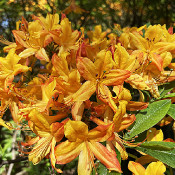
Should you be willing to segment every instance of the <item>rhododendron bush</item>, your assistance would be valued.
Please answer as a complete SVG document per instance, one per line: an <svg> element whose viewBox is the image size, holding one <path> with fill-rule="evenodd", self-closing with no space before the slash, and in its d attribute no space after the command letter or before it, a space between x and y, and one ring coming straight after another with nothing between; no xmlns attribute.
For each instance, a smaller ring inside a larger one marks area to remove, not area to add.
<svg viewBox="0 0 175 175"><path fill-rule="evenodd" d="M13 30L14 42L0 41L8 44L3 49L8 55L0 58L0 99L1 103L0 110L0 124L10 130L22 131L25 137L16 143L20 156L26 156L34 164L38 164L43 159L50 159L52 168L62 174L59 164L66 164L78 157L77 171L79 175L100 174L100 166L108 173L119 174L124 171L121 167L122 162L128 161L128 171L138 175L163 174L169 168L175 168L175 145L173 136L167 138L165 127L169 124L172 134L175 130L175 106L174 102L175 70L174 58L175 54L175 35L171 26L168 30L165 25L145 25L138 28L122 28L117 24L111 32L102 30L101 24L96 26L93 31L87 31L82 27L80 31L72 29L70 20L64 15L48 14L46 18L33 16L33 21L29 22L23 19L17 22L16 30ZM4 115L7 110L11 111L12 121L5 121Z"/></svg>

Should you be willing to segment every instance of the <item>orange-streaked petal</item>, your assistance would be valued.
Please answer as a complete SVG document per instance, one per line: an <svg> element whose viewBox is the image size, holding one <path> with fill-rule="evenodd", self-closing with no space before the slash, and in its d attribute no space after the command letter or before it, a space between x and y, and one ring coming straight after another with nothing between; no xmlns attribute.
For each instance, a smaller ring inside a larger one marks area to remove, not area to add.
<svg viewBox="0 0 175 175"><path fill-rule="evenodd" d="M80 101L78 101L74 103L72 107L71 114L72 112L72 116L75 121L81 121L84 110L84 102Z"/></svg>
<svg viewBox="0 0 175 175"><path fill-rule="evenodd" d="M33 48L28 48L24 50L25 51L20 52L19 56L22 58L26 58L30 56L35 54L37 51L37 49Z"/></svg>
<svg viewBox="0 0 175 175"><path fill-rule="evenodd" d="M54 137L49 136L51 137L44 137L39 140L34 148L33 148L28 157L30 162L31 160L35 166L37 164L50 152L51 145L51 142L53 138Z"/></svg>
<svg viewBox="0 0 175 175"><path fill-rule="evenodd" d="M63 123L55 122L57 123L52 123L51 128L50 126L51 130L51 134L55 137L53 138L57 141L55 142L59 142L64 136L64 124Z"/></svg>
<svg viewBox="0 0 175 175"><path fill-rule="evenodd" d="M21 145L25 146L29 146L34 144L39 141L40 137L39 136L34 138L33 138L26 142L21 142Z"/></svg>
<svg viewBox="0 0 175 175"><path fill-rule="evenodd" d="M55 53L52 57L52 62L53 66L58 73L60 75L64 77L68 77L69 75L68 62L67 64L66 56L69 54L65 52L63 53L59 56Z"/></svg>
<svg viewBox="0 0 175 175"><path fill-rule="evenodd" d="M88 145L91 150L97 159L99 159L101 163L102 163L111 171L116 171L122 173L121 169L120 164L117 159L115 155L109 151L106 147L99 143L97 142L91 141L87 143L89 144Z"/></svg>
<svg viewBox="0 0 175 175"><path fill-rule="evenodd" d="M104 74L106 75L103 77L105 79L101 80L103 81L101 82L107 86L115 86L123 84L126 79L130 77L131 73L130 71L126 70L116 69L112 69L114 70L110 70L110 71Z"/></svg>
<svg viewBox="0 0 175 175"><path fill-rule="evenodd" d="M36 132L41 131L50 132L50 125L47 120L45 116L40 113L40 112L35 109L33 109L29 114L29 118L31 122L32 120L33 125L31 126L33 126L33 130Z"/></svg>
<svg viewBox="0 0 175 175"><path fill-rule="evenodd" d="M89 58L83 57L78 57L77 60L77 68L81 75L81 77L82 75L84 79L92 81L96 80L96 74L98 73L96 68L94 64Z"/></svg>
<svg viewBox="0 0 175 175"><path fill-rule="evenodd" d="M129 161L128 168L134 175L145 175L146 170L145 169L141 164L131 161Z"/></svg>
<svg viewBox="0 0 175 175"><path fill-rule="evenodd" d="M126 108L127 108L127 110L131 111L135 111L145 109L147 108L149 103L143 102L141 102L129 101Z"/></svg>
<svg viewBox="0 0 175 175"><path fill-rule="evenodd" d="M72 101L85 101L89 99L95 91L96 89L96 82L86 81L80 88L77 92L73 94L72 99ZM65 100L66 102L66 99Z"/></svg>
<svg viewBox="0 0 175 175"><path fill-rule="evenodd" d="M52 167L59 173L62 173L62 170L55 167L56 161L54 149L56 144L56 139L55 141L54 137L51 143L51 146L50 159Z"/></svg>
<svg viewBox="0 0 175 175"><path fill-rule="evenodd" d="M151 64L155 65L158 69L160 71L164 70L163 69L163 60L161 56L159 54L155 53L150 53L150 60L152 61Z"/></svg>
<svg viewBox="0 0 175 175"><path fill-rule="evenodd" d="M79 156L78 165L78 175L90 175L91 173L93 162L94 157L91 151L89 150L88 145L85 141L83 144L82 142L82 149Z"/></svg>
<svg viewBox="0 0 175 175"><path fill-rule="evenodd" d="M37 51L35 55L37 58L37 59L42 60L49 62L50 61L45 49L43 48L41 48L41 49Z"/></svg>
<svg viewBox="0 0 175 175"><path fill-rule="evenodd" d="M88 135L88 139L90 140L102 142L107 140L107 139L111 137L114 131L114 124L112 123L104 125L100 125L93 129L89 131Z"/></svg>
<svg viewBox="0 0 175 175"><path fill-rule="evenodd" d="M115 140L112 141L112 142L115 147L120 153L122 159L124 160L128 159L128 155L124 146L120 140L121 140L118 135L119 134L115 133Z"/></svg>
<svg viewBox="0 0 175 175"><path fill-rule="evenodd" d="M130 84L133 88L143 90L149 90L149 88L147 84L146 84L144 80L140 75L136 74L133 74L125 81Z"/></svg>
<svg viewBox="0 0 175 175"><path fill-rule="evenodd" d="M79 155L81 150L82 150L82 146L81 142L69 142L68 140L64 142L63 142L60 144L56 146L55 151L56 163L59 164L65 164L70 162L74 159Z"/></svg>
<svg viewBox="0 0 175 175"><path fill-rule="evenodd" d="M117 107L114 101L113 100L112 94L111 93L107 86L102 83L99 83L97 89L97 94L98 98L107 104L116 112L118 108Z"/></svg>
<svg viewBox="0 0 175 175"><path fill-rule="evenodd" d="M115 130L115 131L119 132L129 127L136 119L135 114L130 115L126 114L125 114L121 120L121 124L118 120L119 125L116 125Z"/></svg>

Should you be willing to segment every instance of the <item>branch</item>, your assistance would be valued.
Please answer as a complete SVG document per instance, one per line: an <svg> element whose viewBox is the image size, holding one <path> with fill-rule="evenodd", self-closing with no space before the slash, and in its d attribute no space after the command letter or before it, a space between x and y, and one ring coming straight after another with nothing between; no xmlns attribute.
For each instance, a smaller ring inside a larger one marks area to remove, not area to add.
<svg viewBox="0 0 175 175"><path fill-rule="evenodd" d="M19 158L12 160L0 160L0 168L4 165L14 163L18 163L19 162L28 160L28 158L26 157L19 157Z"/></svg>
<svg viewBox="0 0 175 175"><path fill-rule="evenodd" d="M18 130L14 131L12 141L12 159L16 159L16 154L15 151L16 153L15 148L15 144L17 135L17 131ZM11 175L11 174L14 164L10 164L7 174L7 175Z"/></svg>

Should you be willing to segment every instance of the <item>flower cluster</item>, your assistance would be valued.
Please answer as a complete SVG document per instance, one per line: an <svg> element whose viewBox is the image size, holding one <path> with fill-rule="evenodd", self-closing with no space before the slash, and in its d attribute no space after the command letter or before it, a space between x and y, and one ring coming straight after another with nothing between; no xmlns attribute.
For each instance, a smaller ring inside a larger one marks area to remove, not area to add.
<svg viewBox="0 0 175 175"><path fill-rule="evenodd" d="M31 137L26 135L26 141L20 143L20 152L28 155L29 160L36 164L40 162L43 158L49 158L52 165L58 173L62 172L60 169L56 168L56 164L66 164L79 156L78 167L78 174L87 175L91 173L93 167L96 168L95 158L99 160L111 171L122 172L115 149L118 150L123 160L127 159L128 155L125 149L125 145L132 145L136 147L138 145L124 139L122 134L126 132L128 127L136 120L135 114L149 105L149 101L145 97L144 93L148 93L151 99L160 99L160 93L158 87L175 79L175 63L173 63L173 59L175 52L175 36L171 28L167 30L165 26L158 25L154 25L121 29L118 25L115 32L103 32L100 25L96 26L94 31L88 31L86 35L83 27L80 31L71 29L71 24L67 17L63 14L60 19L58 14L48 14L46 18L33 16L33 22L28 22L23 18L17 24L17 29L12 31L15 39L15 43L10 43L3 49L8 55L4 58L0 57L0 99L1 103L0 110L1 113L0 124L9 129L27 130L33 133ZM4 121L3 115L7 109L10 109L14 121L13 125L9 122ZM129 167L132 170L136 163L130 162Z"/></svg>

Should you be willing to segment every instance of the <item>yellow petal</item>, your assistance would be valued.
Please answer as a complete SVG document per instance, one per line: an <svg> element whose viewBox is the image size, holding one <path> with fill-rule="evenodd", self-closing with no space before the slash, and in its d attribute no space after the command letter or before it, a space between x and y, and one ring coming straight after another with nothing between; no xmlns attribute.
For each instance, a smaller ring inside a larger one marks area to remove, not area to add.
<svg viewBox="0 0 175 175"><path fill-rule="evenodd" d="M149 88L147 84L146 84L144 80L140 75L136 74L133 74L125 81L130 84L133 88L143 90L149 90Z"/></svg>
<svg viewBox="0 0 175 175"><path fill-rule="evenodd" d="M92 80L96 80L96 74L98 73L94 64L91 60L85 57L78 57L77 60L77 68L80 73L83 77L84 78L87 80L94 81Z"/></svg>
<svg viewBox="0 0 175 175"><path fill-rule="evenodd" d="M64 52L66 53L63 53L59 56L56 55L58 54L54 54L52 57L52 63L55 69L58 73L60 75L64 77L68 77L69 73L68 64L66 58L68 54L69 53Z"/></svg>
<svg viewBox="0 0 175 175"><path fill-rule="evenodd" d="M55 151L56 160L58 161L55 161L59 164L65 164L70 162L74 159L79 155L81 150L82 150L82 143L78 142L69 142L68 140L64 142L63 142L60 144L56 146Z"/></svg>
<svg viewBox="0 0 175 175"><path fill-rule="evenodd" d="M153 25L155 26L150 25L146 31L145 34L145 38L148 38L150 40L155 42L153 43L156 43L160 41L163 36L163 31L160 25Z"/></svg>
<svg viewBox="0 0 175 175"><path fill-rule="evenodd" d="M82 149L79 156L78 165L78 175L90 175L91 173L93 160L94 158L92 157L94 157L92 153L89 149L87 145L86 146L86 142L85 142L83 143L82 144Z"/></svg>
<svg viewBox="0 0 175 175"><path fill-rule="evenodd" d="M37 51L35 55L39 60L43 60L49 62L50 61L45 49L43 48L41 48L41 49Z"/></svg>
<svg viewBox="0 0 175 175"><path fill-rule="evenodd" d="M164 175L165 171L166 171L166 167L165 166L162 162L158 161L159 162L154 162L150 163L146 169L145 174L146 175L151 175L149 174L154 175Z"/></svg>
<svg viewBox="0 0 175 175"><path fill-rule="evenodd" d="M37 51L37 49L32 48L28 48L26 49L19 54L20 57L22 58L26 58L30 56L35 54Z"/></svg>
<svg viewBox="0 0 175 175"><path fill-rule="evenodd" d="M41 88L42 88L42 101L47 102L48 102L50 98L51 98L54 93L54 90L56 86L56 82L55 78L52 82L48 83L48 82L44 84Z"/></svg>
<svg viewBox="0 0 175 175"><path fill-rule="evenodd" d="M39 140L36 145L32 150L28 157L30 162L31 161L32 161L34 165L39 163L50 151L51 145L52 136L48 137L44 137Z"/></svg>
<svg viewBox="0 0 175 175"><path fill-rule="evenodd" d="M72 107L72 110L71 111L73 119L77 121L81 121L84 110L84 102L80 101L77 101L77 103L76 101Z"/></svg>
<svg viewBox="0 0 175 175"><path fill-rule="evenodd" d="M121 169L120 164L118 161L118 160L115 155L116 154L114 154L107 149L106 147L101 144L97 142L91 141L92 142L88 142L88 145L91 150L97 159L99 159L101 163L102 163L111 171L116 171L122 173Z"/></svg>
<svg viewBox="0 0 175 175"><path fill-rule="evenodd" d="M73 121L69 120L64 127L65 138L66 136L69 140L70 141L76 141L78 139L83 140L87 138L88 134L88 127L84 122L78 121Z"/></svg>
<svg viewBox="0 0 175 175"><path fill-rule="evenodd" d="M162 129L158 130L155 128L150 128L147 132L147 141L163 141L163 136L164 138L163 134L162 130L160 130Z"/></svg>
<svg viewBox="0 0 175 175"><path fill-rule="evenodd" d="M35 109L34 109L29 113L29 117L30 121L34 122L33 123L32 127L34 131L35 132L39 131L50 132L50 125L48 121L47 120L44 115L43 115L38 111Z"/></svg>
<svg viewBox="0 0 175 175"><path fill-rule="evenodd" d="M72 100L75 101L85 101L89 99L95 91L96 89L96 82L86 81L80 88L77 92L72 95Z"/></svg>
<svg viewBox="0 0 175 175"><path fill-rule="evenodd" d="M125 48L123 47L119 44L118 43L117 48L114 54L114 60L118 69L125 69L125 71L128 66L129 55Z"/></svg>
<svg viewBox="0 0 175 175"><path fill-rule="evenodd" d="M5 127L10 130L14 128L12 126L11 123L7 122L5 122L1 117L0 119L0 125Z"/></svg>
<svg viewBox="0 0 175 175"><path fill-rule="evenodd" d="M97 87L98 88L97 90L97 94L98 98L107 104L115 111L117 111L117 107L114 101L111 93L108 87L106 86L102 83L101 84L99 83Z"/></svg>
<svg viewBox="0 0 175 175"><path fill-rule="evenodd" d="M134 175L145 175L145 171L146 171L144 167L140 164L132 161L129 161L128 168ZM151 175L153 174L148 174Z"/></svg>

